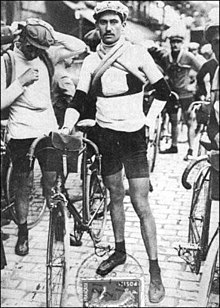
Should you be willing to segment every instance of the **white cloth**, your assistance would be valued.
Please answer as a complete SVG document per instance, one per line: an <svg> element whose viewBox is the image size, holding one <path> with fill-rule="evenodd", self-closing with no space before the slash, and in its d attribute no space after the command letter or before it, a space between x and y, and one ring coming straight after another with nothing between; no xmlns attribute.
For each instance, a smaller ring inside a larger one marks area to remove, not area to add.
<svg viewBox="0 0 220 308"><path fill-rule="evenodd" d="M106 97L98 96L96 105L97 107L96 119L98 124L102 127L112 129L118 131L124 131L131 132L136 131L145 125L145 116L143 110L143 91L135 94L122 96L118 96L117 95L126 93L128 89L126 78L127 72L111 66L102 76L101 79L102 89ZM162 72L161 74L152 58L144 47L137 45L131 45L120 58L120 62L124 63L135 70L141 69L145 76L150 82L152 84L163 78ZM101 61L101 60L97 53L95 53L88 56L84 61L80 74L80 78L77 89L87 93L89 92L92 76ZM114 95L117 97L109 97L107 96Z"/></svg>

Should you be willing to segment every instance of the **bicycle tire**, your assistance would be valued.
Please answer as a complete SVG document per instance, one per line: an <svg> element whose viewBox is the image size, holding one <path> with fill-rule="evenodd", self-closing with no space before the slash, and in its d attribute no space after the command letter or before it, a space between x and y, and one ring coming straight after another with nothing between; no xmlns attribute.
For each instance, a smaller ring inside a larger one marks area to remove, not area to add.
<svg viewBox="0 0 220 308"><path fill-rule="evenodd" d="M219 238L219 233L217 233L212 242L209 248L205 262L201 279L200 284L198 296L197 307L219 307ZM214 290L217 286L218 290Z"/></svg>
<svg viewBox="0 0 220 308"><path fill-rule="evenodd" d="M206 160L208 159L207 155L205 155L192 160L189 163L186 167L183 173L181 178L181 182L184 188L188 190L192 188L192 186L188 180L189 174L193 172L191 171L194 171L192 177L193 178L195 178L202 166L203 167L205 165L209 165L208 161Z"/></svg>
<svg viewBox="0 0 220 308"><path fill-rule="evenodd" d="M68 223L68 213L67 209L65 205L62 201L58 201L57 205L50 209L50 215L48 237L47 251L46 270L46 301L47 307L65 307L66 302L67 298L67 289L69 278L70 263L69 261L70 235Z"/></svg>
<svg viewBox="0 0 220 308"><path fill-rule="evenodd" d="M40 167L37 160L35 160L33 169L32 173L32 177L31 192L29 196L29 207L27 221L27 225L28 229L31 229L37 225L41 220L43 216L46 209L46 199L42 196L41 181L41 172ZM17 224L19 223L16 210L15 197L15 181L13 164L10 163L7 174L6 181L6 197L7 205L11 214L13 221Z"/></svg>
<svg viewBox="0 0 220 308"><path fill-rule="evenodd" d="M190 212L189 223L189 228L188 241L189 243L198 245L198 249L193 252L194 264L192 268L193 272L198 274L201 266L201 261L204 260L205 255L208 244L208 236L210 213L211 201L209 191L209 185L210 167L206 166L201 169L195 182L193 189L193 193Z"/></svg>
<svg viewBox="0 0 220 308"><path fill-rule="evenodd" d="M107 219L107 190L104 185L101 176L98 175L96 170L94 170L89 178L88 188L89 188L88 192L89 194L88 198L89 202L88 207L89 205L88 212L88 220L90 227L90 235L94 242L100 242L104 232Z"/></svg>
<svg viewBox="0 0 220 308"><path fill-rule="evenodd" d="M156 123L154 133L154 138L152 142L150 140L149 144L149 148L147 154L148 152L148 159L150 167L150 172L152 173L154 170L156 162L156 159L159 147L160 132L161 128L161 118L159 115L156 120Z"/></svg>

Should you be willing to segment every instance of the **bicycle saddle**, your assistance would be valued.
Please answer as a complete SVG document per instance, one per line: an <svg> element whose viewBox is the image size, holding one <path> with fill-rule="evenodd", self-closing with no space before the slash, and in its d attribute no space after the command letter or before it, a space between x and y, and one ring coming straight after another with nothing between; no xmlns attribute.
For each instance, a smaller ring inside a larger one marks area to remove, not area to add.
<svg viewBox="0 0 220 308"><path fill-rule="evenodd" d="M78 136L70 135L66 135L55 132L52 132L51 135L51 139L53 147L54 147L57 149L64 151L64 150L71 151L77 151L81 149L82 147L82 138Z"/></svg>

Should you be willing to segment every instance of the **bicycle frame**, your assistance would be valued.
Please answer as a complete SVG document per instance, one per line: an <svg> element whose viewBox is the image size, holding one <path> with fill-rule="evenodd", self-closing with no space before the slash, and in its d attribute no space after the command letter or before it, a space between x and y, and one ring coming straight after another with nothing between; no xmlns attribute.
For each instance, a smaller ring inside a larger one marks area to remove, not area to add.
<svg viewBox="0 0 220 308"><path fill-rule="evenodd" d="M69 265L69 249L71 242L69 226L70 213L74 220L74 234L76 241L80 242L82 236L85 231L89 233L93 243L96 252L97 247L96 245L99 234L94 234L92 224L101 206L100 204L90 219L90 193L92 172L97 172L99 175L101 171L101 158L97 146L91 141L85 138L82 139L82 147L78 154L78 156L82 155L82 166L81 170L82 176L82 192L83 194L81 208L80 212L75 205L76 200L71 201L65 187L65 182L68 176L67 163L67 156L69 143L74 142L74 138L70 137L58 137L57 135L56 144L58 149L61 150L63 170L58 174L56 183L52 191L50 206L50 215L47 250L46 291L46 299L48 307L53 307L59 305L65 307L70 266ZM88 150L87 145L91 145L95 153L95 162L98 162L95 171L90 170L91 165L87 150ZM107 204L104 204L104 208L107 209ZM64 143L66 139L68 143Z"/></svg>

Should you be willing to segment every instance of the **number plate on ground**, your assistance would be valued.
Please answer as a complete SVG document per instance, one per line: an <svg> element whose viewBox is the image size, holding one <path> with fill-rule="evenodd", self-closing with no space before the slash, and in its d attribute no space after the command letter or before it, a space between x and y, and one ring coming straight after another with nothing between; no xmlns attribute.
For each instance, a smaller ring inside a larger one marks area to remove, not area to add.
<svg viewBox="0 0 220 308"><path fill-rule="evenodd" d="M141 279L121 279L112 278L110 279L104 278L99 280L89 279L82 279L83 303L83 307L144 307L144 281Z"/></svg>

